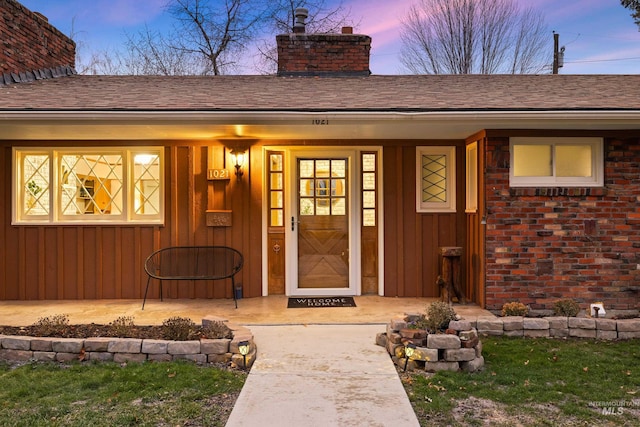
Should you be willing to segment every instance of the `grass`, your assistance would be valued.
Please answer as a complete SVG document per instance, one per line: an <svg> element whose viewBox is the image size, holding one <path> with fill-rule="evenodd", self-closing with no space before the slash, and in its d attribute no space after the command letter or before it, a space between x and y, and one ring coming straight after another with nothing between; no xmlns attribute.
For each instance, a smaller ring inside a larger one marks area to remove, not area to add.
<svg viewBox="0 0 640 427"><path fill-rule="evenodd" d="M486 337L482 339L485 369L478 373L442 372L432 375L422 373L400 374L421 425L478 426L482 425L501 426L629 426L640 425L640 340L605 342L586 340L522 339L501 337ZM191 362L170 362L120 365L111 363L89 363L65 365L36 363L19 366L0 365L0 426L158 426L183 425L224 426L246 377L246 373L199 366ZM623 402L625 406L610 406L606 402Z"/></svg>
<svg viewBox="0 0 640 427"><path fill-rule="evenodd" d="M122 426L193 425L224 426L246 377L246 373L199 366L191 362L168 362L120 365L111 363L96 363L64 365L50 364L29 364L16 367L0 364L0 426Z"/></svg>
<svg viewBox="0 0 640 427"><path fill-rule="evenodd" d="M640 340L610 342L496 337L486 337L482 339L485 370L474 374L443 372L431 375L417 373L401 377L422 426L438 424L456 426L493 425L555 426L584 425L615 426L640 425ZM623 409L606 404L607 402L623 402Z"/></svg>

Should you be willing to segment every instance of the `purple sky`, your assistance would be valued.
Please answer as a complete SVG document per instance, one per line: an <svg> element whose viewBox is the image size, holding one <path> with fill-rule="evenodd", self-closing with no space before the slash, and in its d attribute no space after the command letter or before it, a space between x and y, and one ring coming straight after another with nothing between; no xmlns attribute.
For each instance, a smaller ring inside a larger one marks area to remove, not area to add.
<svg viewBox="0 0 640 427"><path fill-rule="evenodd" d="M560 45L566 47L564 67L559 71L563 74L640 74L640 34L627 9L623 8L618 0L516 0L524 5L529 5L543 12L549 31L549 50L551 55L553 47L553 30L560 34ZM88 56L92 50L116 50L122 43L125 32L134 34L146 24L150 27L159 27L169 22L163 12L165 0L19 0L23 5L48 17L49 21L68 36L73 31L81 45L81 54ZM343 0L344 5L351 8L352 16L361 23L356 29L358 33L372 36L371 69L374 74L399 74L403 72L399 62L399 22L414 0Z"/></svg>

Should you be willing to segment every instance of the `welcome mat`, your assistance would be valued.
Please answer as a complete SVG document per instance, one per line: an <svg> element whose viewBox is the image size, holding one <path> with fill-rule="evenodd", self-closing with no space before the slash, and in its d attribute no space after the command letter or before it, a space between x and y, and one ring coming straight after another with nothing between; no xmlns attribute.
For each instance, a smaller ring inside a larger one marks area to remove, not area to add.
<svg viewBox="0 0 640 427"><path fill-rule="evenodd" d="M328 307L356 307L353 297L297 297L288 299L288 308L305 308Z"/></svg>

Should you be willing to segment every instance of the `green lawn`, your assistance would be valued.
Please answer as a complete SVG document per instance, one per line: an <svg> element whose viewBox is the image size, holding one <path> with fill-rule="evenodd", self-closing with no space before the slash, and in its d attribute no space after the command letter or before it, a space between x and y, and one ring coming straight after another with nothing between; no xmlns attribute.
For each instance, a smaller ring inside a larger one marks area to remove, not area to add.
<svg viewBox="0 0 640 427"><path fill-rule="evenodd" d="M609 342L585 340L523 339L486 336L483 340L483 354L486 360L485 371L473 374L446 372L436 374L414 373L400 374L421 425L489 426L636 426L640 425L640 340ZM111 363L87 363L64 366L55 364L29 364L17 367L0 364L0 426L160 426L224 426L237 396L246 380L246 373L196 365L191 362L172 362L119 365Z"/></svg>
<svg viewBox="0 0 640 427"><path fill-rule="evenodd" d="M0 426L11 426L167 426L188 425L224 426L239 392L243 386L246 376L244 372L222 370L212 367L202 367L190 362L171 362L118 365L111 363L89 363L64 366L55 364L29 364L17 367L0 364Z"/></svg>
<svg viewBox="0 0 640 427"><path fill-rule="evenodd" d="M587 340L569 340L493 337L484 337L482 341L486 369L478 373L443 372L432 375L416 373L401 376L421 425L502 426L571 426L640 426L640 340L608 342Z"/></svg>

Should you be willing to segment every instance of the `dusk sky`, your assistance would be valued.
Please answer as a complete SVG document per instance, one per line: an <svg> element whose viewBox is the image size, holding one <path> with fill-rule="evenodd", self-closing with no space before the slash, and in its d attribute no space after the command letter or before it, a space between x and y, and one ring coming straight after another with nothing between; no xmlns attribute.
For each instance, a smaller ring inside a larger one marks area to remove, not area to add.
<svg viewBox="0 0 640 427"><path fill-rule="evenodd" d="M560 74L638 74L640 70L640 32L630 16L630 11L622 7L619 0L516 0L525 5L530 5L542 12L549 30L549 50L551 59L553 48L553 31L560 34L560 45L565 47L564 67L560 69ZM18 0L25 6L46 16L51 23L67 35L74 31L78 42L82 44L80 53L89 57L91 51L117 50L123 43L126 33L135 34L146 25L152 28L160 28L171 22L163 12L166 0ZM344 0L343 4L350 9L355 21L361 21L355 32L372 36L371 69L373 74L405 74L399 62L400 43L399 38L400 21L414 0ZM251 69L243 72L251 74Z"/></svg>

